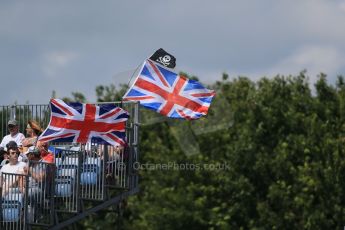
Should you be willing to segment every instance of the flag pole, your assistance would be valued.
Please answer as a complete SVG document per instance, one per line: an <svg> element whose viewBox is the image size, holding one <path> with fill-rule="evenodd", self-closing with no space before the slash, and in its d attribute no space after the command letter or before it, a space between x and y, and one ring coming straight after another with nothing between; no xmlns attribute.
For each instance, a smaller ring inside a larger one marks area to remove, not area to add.
<svg viewBox="0 0 345 230"><path fill-rule="evenodd" d="M139 64L136 68L134 72L132 74L127 84L127 88L125 94L126 95L128 89L130 88L129 85L134 75L138 70L139 68L142 64ZM123 108L123 99L124 95L123 95L120 102L120 108Z"/></svg>
<svg viewBox="0 0 345 230"><path fill-rule="evenodd" d="M127 84L127 90L129 87L129 85L134 75L138 70L139 68L142 64L142 63L138 65L135 70L132 74Z"/></svg>
<svg viewBox="0 0 345 230"><path fill-rule="evenodd" d="M121 105L123 101L122 97L123 98L128 92L128 89L131 87L129 86L131 81L132 81L132 79L135 73L138 71L139 67L142 68L142 67L146 60L145 59L144 63L142 63L138 65L133 73L130 78L126 86L127 86L127 88L125 94L122 96L121 101ZM137 75L136 79L138 77Z"/></svg>

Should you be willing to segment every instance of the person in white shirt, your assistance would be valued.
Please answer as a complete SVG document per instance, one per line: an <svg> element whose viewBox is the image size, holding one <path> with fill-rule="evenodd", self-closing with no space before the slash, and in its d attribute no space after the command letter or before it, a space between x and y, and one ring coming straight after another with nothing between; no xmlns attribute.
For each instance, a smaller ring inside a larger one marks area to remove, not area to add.
<svg viewBox="0 0 345 230"><path fill-rule="evenodd" d="M21 132L20 134L18 124L16 120L9 120L8 123L8 127L10 134L6 135L2 140L0 144L0 148L1 147L5 148L7 144L11 141L15 141L17 144L17 146L22 146L22 141L23 141L25 137Z"/></svg>
<svg viewBox="0 0 345 230"><path fill-rule="evenodd" d="M7 193L8 192L10 188L16 187L18 186L21 191L23 190L24 186L24 184L20 177L15 177L12 175L7 175L7 179L2 173L20 174L24 175L27 170L27 164L23 162L18 162L18 157L20 153L17 145L13 140L6 145L9 156L9 163L3 166L0 170L0 185L3 189L3 195Z"/></svg>

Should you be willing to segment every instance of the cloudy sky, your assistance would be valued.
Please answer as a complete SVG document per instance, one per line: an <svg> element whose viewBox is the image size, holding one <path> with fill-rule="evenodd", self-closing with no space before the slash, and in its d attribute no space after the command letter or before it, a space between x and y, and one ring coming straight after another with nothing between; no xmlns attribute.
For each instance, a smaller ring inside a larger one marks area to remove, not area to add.
<svg viewBox="0 0 345 230"><path fill-rule="evenodd" d="M306 68L311 82L315 81L319 72L328 74L330 82L334 82L337 75L345 75L345 0L266 0L260 1L234 0L184 0L162 1L154 0L98 1L84 0L34 1L0 0L0 68L1 82L0 105L31 103L47 103L54 89L58 97L71 96L71 92L82 92L90 102L95 102L95 85L127 83L134 69L158 48L163 48L174 55L177 59L176 69L198 76L203 83L210 83L221 79L222 72L228 72L232 78L243 74L254 80L264 76L273 76L277 74L296 74Z"/></svg>

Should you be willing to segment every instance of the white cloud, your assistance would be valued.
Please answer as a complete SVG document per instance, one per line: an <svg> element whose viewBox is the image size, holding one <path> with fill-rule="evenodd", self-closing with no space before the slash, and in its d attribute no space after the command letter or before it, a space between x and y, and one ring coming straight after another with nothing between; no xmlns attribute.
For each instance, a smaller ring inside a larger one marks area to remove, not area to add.
<svg viewBox="0 0 345 230"><path fill-rule="evenodd" d="M76 52L70 51L55 51L44 55L42 63L42 70L45 75L49 78L54 78L59 72L60 71L67 67L72 62L76 59L78 58L78 54Z"/></svg>
<svg viewBox="0 0 345 230"><path fill-rule="evenodd" d="M322 72L332 76L337 75L342 68L345 61L345 54L339 50L335 47L331 46L313 46L305 46L298 49L289 56L284 59L275 65L267 71L268 75L282 74L286 75L291 74L297 74L302 70L306 69L310 78L311 83L314 83L318 74Z"/></svg>

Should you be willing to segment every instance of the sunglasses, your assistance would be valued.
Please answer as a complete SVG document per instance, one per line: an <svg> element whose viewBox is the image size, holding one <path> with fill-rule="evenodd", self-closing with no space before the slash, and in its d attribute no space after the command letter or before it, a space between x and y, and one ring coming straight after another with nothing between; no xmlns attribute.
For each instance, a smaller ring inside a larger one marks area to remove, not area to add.
<svg viewBox="0 0 345 230"><path fill-rule="evenodd" d="M8 125L8 128L14 128L16 126L12 125Z"/></svg>

